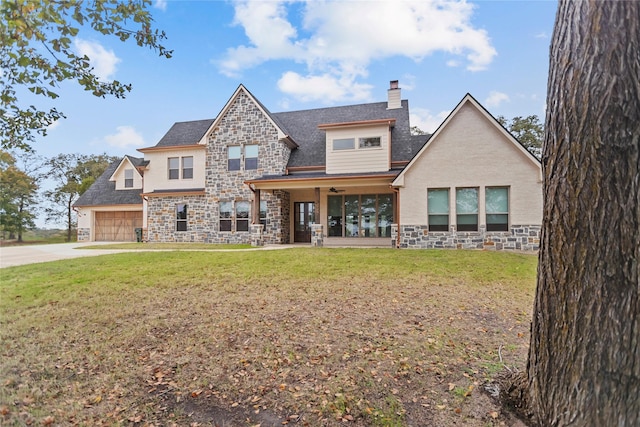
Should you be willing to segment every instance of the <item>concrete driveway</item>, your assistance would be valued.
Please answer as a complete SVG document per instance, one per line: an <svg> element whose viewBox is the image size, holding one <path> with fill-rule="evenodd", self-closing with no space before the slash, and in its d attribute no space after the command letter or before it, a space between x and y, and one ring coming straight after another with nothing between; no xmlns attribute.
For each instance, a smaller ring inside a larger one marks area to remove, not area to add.
<svg viewBox="0 0 640 427"><path fill-rule="evenodd" d="M127 250L105 249L83 249L83 247L101 244L100 242L90 242L88 243L72 243L37 245L11 246L0 247L0 268L66 259L90 256L94 256L124 252Z"/></svg>

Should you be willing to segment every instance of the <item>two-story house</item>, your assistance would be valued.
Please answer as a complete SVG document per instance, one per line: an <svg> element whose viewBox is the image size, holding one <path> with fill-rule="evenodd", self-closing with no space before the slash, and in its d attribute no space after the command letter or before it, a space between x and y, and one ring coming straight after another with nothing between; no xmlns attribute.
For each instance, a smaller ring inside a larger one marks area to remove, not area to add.
<svg viewBox="0 0 640 427"><path fill-rule="evenodd" d="M541 164L472 97L467 94L433 135L410 135L408 100L403 100L396 80L392 82L385 102L276 113L271 113L241 84L215 119L176 123L154 147L139 149L145 158L127 157L110 167L76 203L79 240L135 240L134 228L142 228L146 241L268 244L311 243L317 246L343 245L392 246L418 248L441 247L537 249L542 209Z"/></svg>

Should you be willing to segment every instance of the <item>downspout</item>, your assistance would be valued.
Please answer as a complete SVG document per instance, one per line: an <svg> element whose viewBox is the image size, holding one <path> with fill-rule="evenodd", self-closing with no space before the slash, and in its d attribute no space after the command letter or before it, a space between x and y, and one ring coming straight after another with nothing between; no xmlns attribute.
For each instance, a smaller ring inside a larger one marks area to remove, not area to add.
<svg viewBox="0 0 640 427"><path fill-rule="evenodd" d="M395 192L396 196L396 202L394 208L394 216L396 219L397 230L396 241L396 248L399 249L400 247L400 201L399 188L394 187L390 185L390 188Z"/></svg>

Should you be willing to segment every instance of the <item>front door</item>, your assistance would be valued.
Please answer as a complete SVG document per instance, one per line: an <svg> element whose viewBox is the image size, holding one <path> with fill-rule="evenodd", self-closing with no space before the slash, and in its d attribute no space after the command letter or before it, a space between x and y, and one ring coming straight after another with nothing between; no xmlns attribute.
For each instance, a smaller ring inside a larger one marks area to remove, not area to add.
<svg viewBox="0 0 640 427"><path fill-rule="evenodd" d="M315 223L315 202L294 202L294 209L295 212L294 216L295 226L294 235L294 242L311 242L311 224Z"/></svg>

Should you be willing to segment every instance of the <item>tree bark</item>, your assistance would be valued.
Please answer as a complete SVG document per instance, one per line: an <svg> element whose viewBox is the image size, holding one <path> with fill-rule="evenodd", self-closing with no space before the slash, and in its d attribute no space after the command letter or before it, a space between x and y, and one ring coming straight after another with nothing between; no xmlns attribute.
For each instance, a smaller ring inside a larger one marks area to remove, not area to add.
<svg viewBox="0 0 640 427"><path fill-rule="evenodd" d="M541 245L528 366L530 401L535 420L540 426L640 426L640 1L568 1L560 0L551 47L544 149L543 147L544 209Z"/></svg>

